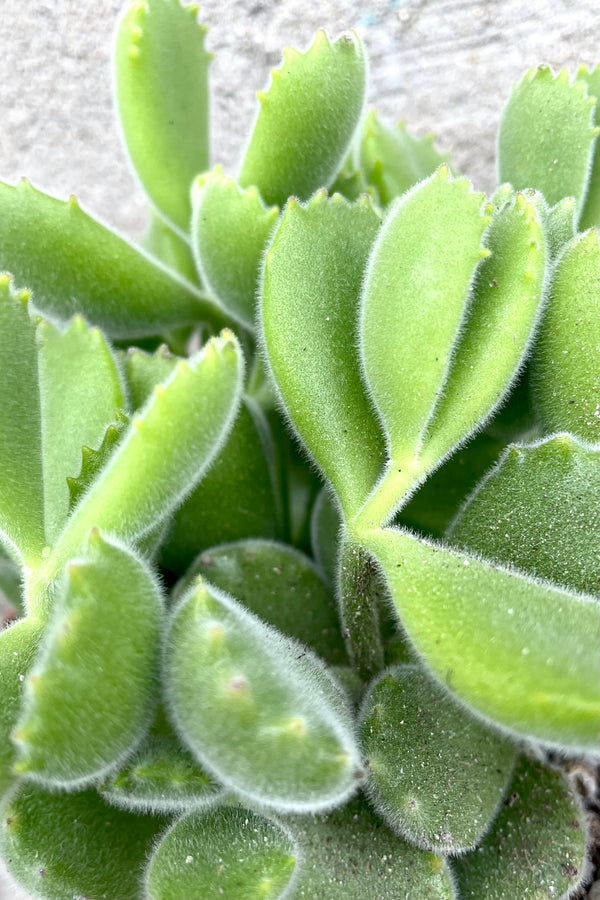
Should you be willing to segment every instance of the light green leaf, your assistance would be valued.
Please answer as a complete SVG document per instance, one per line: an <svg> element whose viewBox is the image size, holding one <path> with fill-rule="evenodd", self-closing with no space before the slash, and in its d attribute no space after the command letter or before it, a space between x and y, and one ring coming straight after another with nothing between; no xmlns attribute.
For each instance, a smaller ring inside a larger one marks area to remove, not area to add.
<svg viewBox="0 0 600 900"><path fill-rule="evenodd" d="M374 814L362 795L345 806L326 815L293 817L284 819L296 836L303 858L296 885L292 894L294 900L406 900L451 900L455 895L447 866L442 858L411 846L396 835Z"/></svg>
<svg viewBox="0 0 600 900"><path fill-rule="evenodd" d="M591 168L591 155L597 130L593 126L595 100L587 95L585 85L580 81L570 82L569 72L565 68L555 76L548 66L543 65L530 70L513 88L503 112L498 139L498 174L500 182L510 182L516 190L534 188L542 192L551 207L567 195L574 197L580 210L585 197Z"/></svg>
<svg viewBox="0 0 600 900"><path fill-rule="evenodd" d="M17 721L20 712L25 679L33 663L38 648L43 626L41 620L28 617L18 621L0 632L0 798L15 779L13 767L16 756L16 749L9 737Z"/></svg>
<svg viewBox="0 0 600 900"><path fill-rule="evenodd" d="M369 781L367 791L376 809L393 830L414 844L438 853L459 853L476 845L489 826L507 785L515 759L515 746L450 699L446 691L431 680L419 666L396 666L380 676L370 688L360 711L360 728L363 750L368 760Z"/></svg>
<svg viewBox="0 0 600 900"><path fill-rule="evenodd" d="M24 614L23 587L22 583L23 575L20 568L0 544L0 630L2 627L2 623L8 621L13 614Z"/></svg>
<svg viewBox="0 0 600 900"><path fill-rule="evenodd" d="M170 727L160 708L157 717L149 734L126 761L125 765L116 771L112 770L99 788L104 799L109 803L125 809L156 814L162 812L176 812L211 804L222 794L222 789L201 768Z"/></svg>
<svg viewBox="0 0 600 900"><path fill-rule="evenodd" d="M42 470L41 417L35 324L30 318L28 310L30 291L16 291L9 276L0 274L0 370L2 374L2 389L0 397L0 529L9 543L13 556L22 556L27 564L39 558L45 545L43 475Z"/></svg>
<svg viewBox="0 0 600 900"><path fill-rule="evenodd" d="M432 466L482 424L502 402L528 352L543 300L546 265L545 241L542 226L533 204L528 202L522 194L517 194L515 200L494 213L484 241L491 254L477 270L469 309L454 348L454 358L450 361L442 392L438 393L428 421L420 437L422 466Z"/></svg>
<svg viewBox="0 0 600 900"><path fill-rule="evenodd" d="M452 550L417 539L400 531L388 529L365 535L365 543L380 562L401 621L413 643L440 681L476 712L513 731L547 742L596 749L600 732L600 674L598 605L592 598L565 591Z"/></svg>
<svg viewBox="0 0 600 900"><path fill-rule="evenodd" d="M96 526L121 539L136 541L163 521L202 476L221 448L237 412L243 376L243 362L236 339L230 331L224 331L220 337L211 339L200 352L186 361L179 361L171 378L156 387L148 401L135 417L102 470L74 511L43 573L49 578L77 550L90 529Z"/></svg>
<svg viewBox="0 0 600 900"><path fill-rule="evenodd" d="M448 168L444 164L432 178L420 184L393 205L371 253L363 284L360 330L360 348L365 378L386 435L390 460L388 467L396 486L393 499L396 503L415 479L415 459L421 448L433 409L444 387L453 356L458 332L463 322L472 279L479 261L491 252L479 243L490 218L481 214L483 195L471 192L469 182L464 179L449 180Z"/></svg>
<svg viewBox="0 0 600 900"><path fill-rule="evenodd" d="M184 279L193 284L199 284L199 277L188 240L181 236L168 225L158 214L150 212L148 225L141 241L141 246L149 253L170 269L176 271Z"/></svg>
<svg viewBox="0 0 600 900"><path fill-rule="evenodd" d="M206 811L194 811L176 821L160 840L150 860L146 876L146 895L149 900L203 900L220 897L226 900L278 900L289 895L290 882L297 864L298 851L292 836L281 824L249 810L238 808L219 807Z"/></svg>
<svg viewBox="0 0 600 900"><path fill-rule="evenodd" d="M166 693L172 719L180 736L206 768L237 793L278 809L312 810L338 803L352 793L361 772L345 697L320 660L301 645L268 626L226 594L199 579L176 609L166 646Z"/></svg>
<svg viewBox="0 0 600 900"><path fill-rule="evenodd" d="M242 401L237 418L214 464L201 482L176 512L161 551L161 562L168 569L175 572L184 572L200 552L214 545L256 536L274 538L281 537L281 513L275 491L273 464L273 446L268 424L261 409L247 397Z"/></svg>
<svg viewBox="0 0 600 900"><path fill-rule="evenodd" d="M2 456L2 479L5 485L0 506L0 525L18 554L40 557L45 546L53 543L64 524L69 510L69 488L66 479L78 469L82 445L98 443L117 409L125 404L121 379L115 360L101 333L96 329L89 329L80 317L75 317L64 333L44 320L32 318L28 307L28 292L15 293L7 276L0 279L0 363L6 384L0 404L0 452Z"/></svg>
<svg viewBox="0 0 600 900"><path fill-rule="evenodd" d="M124 140L133 166L150 199L160 212L183 232L188 232L191 214L190 189L192 178L209 167L209 64L213 56L204 49L206 27L197 24L198 5L184 6L177 0L130 0L118 25L114 55L115 93Z"/></svg>
<svg viewBox="0 0 600 900"><path fill-rule="evenodd" d="M367 681L384 667L384 649L381 632L380 617L380 600L382 584L381 576L369 553L344 532L341 536L340 549L338 560L338 576L336 580L336 592L339 599L343 633L347 641L348 653L352 664L363 680Z"/></svg>
<svg viewBox="0 0 600 900"><path fill-rule="evenodd" d="M379 118L375 111L371 111L366 117L359 152L361 168L368 182L376 187L381 205L386 206L419 182L433 174L441 164L448 161L448 155L440 153L434 145L434 136L430 135L420 139L415 138L407 130L404 122L393 128L388 127Z"/></svg>
<svg viewBox="0 0 600 900"><path fill-rule="evenodd" d="M155 702L162 610L161 590L148 567L129 551L101 537L97 530L92 533L81 557L67 563L64 592L57 601L35 664L26 680L22 714L13 738L17 743L20 757L15 767L16 771L55 784L72 786L91 780L129 753L149 723Z"/></svg>
<svg viewBox="0 0 600 900"><path fill-rule="evenodd" d="M35 305L45 314L64 321L79 312L91 324L99 326L112 338L120 338L152 335L177 325L208 321L220 328L224 323L223 312L194 286L84 213L74 198L65 203L36 190L28 182L22 181L16 187L0 184L0 270L11 271L19 285L25 285L33 291Z"/></svg>
<svg viewBox="0 0 600 900"><path fill-rule="evenodd" d="M522 756L514 773L507 798L490 831L476 850L453 861L452 867L461 900L513 900L519 896L536 900L572 896L571 891L579 884L587 869L585 818L561 774Z"/></svg>
<svg viewBox="0 0 600 900"><path fill-rule="evenodd" d="M250 329L254 328L256 316L256 296L260 266L265 245L279 213L278 206L266 207L254 185L243 192L233 179L217 171L200 177L195 183L193 193L192 248L197 266L204 283L220 304L238 321Z"/></svg>
<svg viewBox="0 0 600 900"><path fill-rule="evenodd" d="M0 820L0 852L12 877L25 890L38 897L54 900L76 897L139 900L141 893L142 871L145 860L166 823L164 818L136 815L107 806L95 790L73 793L54 793L33 784L23 784L3 807Z"/></svg>
<svg viewBox="0 0 600 900"><path fill-rule="evenodd" d="M266 540L249 539L208 549L199 556L178 589L181 594L199 574L221 590L235 597L249 610L265 622L310 648L332 665L342 665L348 663L334 596L309 558L289 546Z"/></svg>
<svg viewBox="0 0 600 900"><path fill-rule="evenodd" d="M600 308L600 247L597 229L590 229L567 245L554 270L549 299L536 344L533 366L534 391L542 422L547 432L568 431L585 441L596 442L600 439L600 411L598 395L600 384L600 344L598 332L598 315Z"/></svg>
<svg viewBox="0 0 600 900"><path fill-rule="evenodd" d="M317 34L311 48L302 54L291 48L284 50L282 68L273 70L271 85L266 93L258 92L260 107L241 168L238 180L242 187L256 186L267 204L282 207L290 195L306 201L317 189L331 184L342 165L362 113L366 87L366 62L360 41L354 32L342 34L332 45L322 29Z"/></svg>
<svg viewBox="0 0 600 900"><path fill-rule="evenodd" d="M124 359L124 370L131 401L132 410L140 410L148 400L157 385L167 381L177 366L178 358L170 353L167 346L162 344L153 354L149 354L137 347L130 347Z"/></svg>
<svg viewBox="0 0 600 900"><path fill-rule="evenodd" d="M530 446L512 446L506 450L498 464L480 483L448 530L449 541L504 565L508 565L576 591L600 596L600 573L598 565L598 547L600 543L600 451L581 445L567 433Z"/></svg>
<svg viewBox="0 0 600 900"><path fill-rule="evenodd" d="M262 305L263 340L271 370L287 414L313 458L333 485L347 514L355 513L373 486L382 468L384 450L382 436L361 380L355 342L358 297L365 264L380 223L368 199L364 198L350 206L339 194L328 201L325 192L319 192L305 208L292 200L288 203L265 259Z"/></svg>
<svg viewBox="0 0 600 900"><path fill-rule="evenodd" d="M42 320L37 327L39 393L42 413L42 463L44 487L44 519L47 544L52 545L63 527L69 508L69 490L66 478L76 473L80 463L82 446L96 446L118 410L126 407L121 376L113 356L102 334L95 328L89 329L80 316L76 316L64 333L49 323Z"/></svg>
<svg viewBox="0 0 600 900"><path fill-rule="evenodd" d="M70 498L70 510L76 506L92 484L94 480L107 462L115 447L125 431L129 423L129 417L118 410L114 421L107 426L101 441L97 449L84 445L81 449L81 460L79 476L67 477L66 481L68 486Z"/></svg>
<svg viewBox="0 0 600 900"><path fill-rule="evenodd" d="M579 230L583 231L592 226L600 226L600 204L598 199L600 195L600 137L597 135L592 146L591 159L591 170L588 181L586 197L579 221ZM580 67L576 76L577 80L585 83L589 97L594 97L595 103L594 126L600 130L600 64L597 64L594 69L590 71L584 66Z"/></svg>

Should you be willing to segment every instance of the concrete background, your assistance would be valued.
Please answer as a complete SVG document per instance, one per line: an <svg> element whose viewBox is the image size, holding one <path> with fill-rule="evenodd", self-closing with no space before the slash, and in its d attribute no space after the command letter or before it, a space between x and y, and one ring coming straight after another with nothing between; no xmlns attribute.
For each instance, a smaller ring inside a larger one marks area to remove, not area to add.
<svg viewBox="0 0 600 900"><path fill-rule="evenodd" d="M556 68L596 62L600 43L600 0L499 0L495 2L456 0L326 0L319 4L281 0L203 0L200 18L210 27L207 45L217 56L212 65L213 159L233 173L255 112L255 91L267 85L270 69L279 63L283 46L290 44L304 50L319 27L325 27L331 37L348 28L356 28L370 55L370 100L391 123L405 118L417 135L434 131L441 147L449 151L456 166L474 180L476 187L490 192L495 184L494 149L498 121L511 84L531 65L544 62ZM2 47L0 63L0 177L11 183L26 174L35 185L63 198L74 192L85 209L133 238L140 234L145 220L144 198L129 170L113 118L111 93L110 46L120 0L28 0L0 0ZM17 892L3 885L0 872L0 900L18 900Z"/></svg>

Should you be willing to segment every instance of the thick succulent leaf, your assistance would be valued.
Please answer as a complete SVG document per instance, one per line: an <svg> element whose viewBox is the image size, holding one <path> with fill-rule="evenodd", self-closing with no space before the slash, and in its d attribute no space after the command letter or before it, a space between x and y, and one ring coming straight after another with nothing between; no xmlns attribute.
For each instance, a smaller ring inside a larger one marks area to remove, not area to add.
<svg viewBox="0 0 600 900"><path fill-rule="evenodd" d="M329 187L330 194L339 193L351 202L358 200L361 194L369 193L374 200L376 196L374 188L368 184L362 171L359 167L354 146L351 146L350 150L342 166L335 179Z"/></svg>
<svg viewBox="0 0 600 900"><path fill-rule="evenodd" d="M600 544L600 452L580 444L567 433L530 446L512 446L505 451L497 465L480 483L448 530L448 539L459 546L480 553L488 559L511 566L576 591L600 596L600 573L598 563L598 548Z"/></svg>
<svg viewBox="0 0 600 900"><path fill-rule="evenodd" d="M311 516L311 548L314 559L331 586L335 585L338 569L338 558L340 546L340 536L342 525L341 513L335 499L327 488L323 488L319 494L314 504Z"/></svg>
<svg viewBox="0 0 600 900"><path fill-rule="evenodd" d="M132 410L140 410L148 400L157 385L167 381L177 366L178 358L170 353L167 346L163 344L152 355L136 347L129 348L124 361L124 371L131 401Z"/></svg>
<svg viewBox="0 0 600 900"><path fill-rule="evenodd" d="M516 190L534 188L542 192L551 207L567 195L574 197L580 210L585 197L591 168L591 155L597 130L593 126L595 100L587 95L585 84L580 81L571 82L568 71L564 68L555 76L548 66L543 65L530 70L513 88L503 112L498 139L498 173L500 182L510 182Z"/></svg>
<svg viewBox="0 0 600 900"><path fill-rule="evenodd" d="M0 274L0 370L2 374L2 388L0 398L0 528L14 553L22 556L26 562L39 558L45 545L44 526L44 501L42 459L42 422L39 398L39 382L35 324L29 316L28 305L30 295L28 291L16 291L9 276Z"/></svg>
<svg viewBox="0 0 600 900"><path fill-rule="evenodd" d="M448 155L440 153L434 145L433 134L418 140L407 131L405 123L400 123L396 128L391 128L382 122L375 111L371 111L366 118L359 152L361 168L368 183L375 185L381 205L386 206L419 182L433 174L441 164L448 161Z"/></svg>
<svg viewBox="0 0 600 900"><path fill-rule="evenodd" d="M134 418L104 467L74 511L47 565L49 573L58 569L78 548L91 528L97 526L120 539L137 540L160 523L202 476L219 451L236 415L243 376L243 363L237 342L232 332L224 331L220 337L211 339L200 352L186 361L179 361L170 379L156 387L147 402Z"/></svg>
<svg viewBox="0 0 600 900"><path fill-rule="evenodd" d="M11 875L21 887L35 896L55 900L76 897L140 900L144 861L166 823L164 818L137 815L107 806L95 790L72 793L56 793L26 782L4 804L0 818L0 852Z"/></svg>
<svg viewBox="0 0 600 900"><path fill-rule="evenodd" d="M42 462L44 489L44 519L47 544L52 545L63 527L68 513L70 493L67 478L76 472L80 463L82 446L97 446L117 411L126 406L121 376L114 358L101 332L96 328L88 328L81 317L75 316L66 331L62 332L48 322L41 321L37 327L39 392L42 415Z"/></svg>
<svg viewBox="0 0 600 900"><path fill-rule="evenodd" d="M199 278L194 260L188 240L181 236L175 231L158 215L151 211L147 228L141 241L142 247L149 253L170 269L174 270L180 274L184 279L193 284L199 284Z"/></svg>
<svg viewBox="0 0 600 900"><path fill-rule="evenodd" d="M296 836L303 858L296 885L292 894L294 900L406 900L452 900L455 896L447 867L440 857L412 846L393 833L371 810L363 797L360 796L345 806L326 815L291 817L285 820Z"/></svg>
<svg viewBox="0 0 600 900"><path fill-rule="evenodd" d="M81 460L79 476L67 477L66 481L68 486L70 499L70 508L73 509L79 502L84 494L88 491L94 480L105 465L117 444L126 430L129 423L129 417L118 410L114 421L107 426L101 441L97 449L84 445L81 449Z"/></svg>
<svg viewBox="0 0 600 900"><path fill-rule="evenodd" d="M184 572L200 552L214 545L255 536L274 538L281 537L281 513L275 491L272 438L263 411L247 396L242 403L232 429L211 469L175 514L161 552L161 562L168 569L175 572Z"/></svg>
<svg viewBox="0 0 600 900"><path fill-rule="evenodd" d="M411 482L417 456L434 407L444 386L465 312L472 279L479 260L491 252L481 246L482 234L490 219L481 213L483 195L471 192L465 179L449 180L448 168L444 164L433 177L419 185L393 205L371 253L363 284L360 332L360 348L365 378L387 437L391 471L396 474L396 502Z"/></svg>
<svg viewBox="0 0 600 900"><path fill-rule="evenodd" d="M311 560L302 553L286 545L266 540L249 539L208 549L198 557L182 584L184 590L199 574L218 588L235 597L248 609L264 621L313 650L331 665L345 665L347 659L334 597Z"/></svg>
<svg viewBox="0 0 600 900"><path fill-rule="evenodd" d="M15 746L10 739L10 735L17 721L20 712L25 678L34 661L43 627L41 620L29 617L16 622L0 633L0 798L15 779L13 767L16 756Z"/></svg>
<svg viewBox="0 0 600 900"><path fill-rule="evenodd" d="M192 247L195 261L204 284L230 314L248 328L254 328L257 285L263 251L279 213L278 206L266 207L254 185L243 192L233 179L218 170L198 179L193 190Z"/></svg>
<svg viewBox="0 0 600 900"><path fill-rule="evenodd" d="M265 259L262 304L262 320L264 347L284 407L293 425L313 458L333 485L347 514L355 512L368 494L380 473L384 456L383 439L360 377L355 341L358 297L365 263L381 222L366 197L351 206L338 194L328 201L325 192L319 192L305 208L290 199Z"/></svg>
<svg viewBox="0 0 600 900"><path fill-rule="evenodd" d="M125 144L135 171L152 202L163 215L185 233L190 229L190 188L193 178L209 167L209 64L213 56L204 49L206 28L196 23L198 6L184 6L177 0L130 0L120 21L116 35L114 62L116 99Z"/></svg>
<svg viewBox="0 0 600 900"><path fill-rule="evenodd" d="M368 761L368 793L376 809L392 829L416 845L440 853L452 854L466 850L477 844L492 820L507 784L515 759L514 744L501 736L449 698L445 690L430 679L419 666L396 666L379 677L370 688L361 709L360 728L363 749Z"/></svg>
<svg viewBox="0 0 600 900"><path fill-rule="evenodd" d="M33 291L35 305L45 314L63 321L80 312L89 323L101 327L110 337L119 338L153 335L173 326L208 320L219 328L224 323L223 314L213 301L205 298L197 288L87 215L73 198L67 202L62 202L35 189L24 180L15 187L0 183L0 269L11 272L19 285L25 285Z"/></svg>
<svg viewBox="0 0 600 900"><path fill-rule="evenodd" d="M461 505L475 488L480 480L496 462L505 445L502 441L484 432L474 437L472 441L452 455L443 465L427 478L423 484L396 516L394 524L407 527L427 537L442 538L449 524L455 517Z"/></svg>
<svg viewBox="0 0 600 900"><path fill-rule="evenodd" d="M104 799L110 804L134 811L144 811L156 814L160 812L180 812L193 807L198 808L215 802L222 792L222 788L204 772L190 753L181 743L167 721L163 711L159 709L151 730L132 755L121 768L110 772L99 788Z"/></svg>
<svg viewBox="0 0 600 900"><path fill-rule="evenodd" d="M581 880L587 866L585 862L586 829L584 817L561 774L523 757L516 767L506 800L490 831L476 850L454 861L452 866L461 900L513 900L518 897L526 897L532 900L546 900L550 897L566 897Z"/></svg>
<svg viewBox="0 0 600 900"><path fill-rule="evenodd" d="M205 811L194 811L177 820L161 838L150 859L146 877L146 895L149 900L203 900L220 897L226 900L281 900L289 895L289 890L296 866L298 853L293 837L280 823L247 809L227 807L218 807Z"/></svg>
<svg viewBox="0 0 600 900"><path fill-rule="evenodd" d="M596 136L595 140L592 146L591 161L591 170L588 181L586 198L579 221L579 230L583 231L592 226L600 226L600 205L599 201L600 193L600 136ZM590 72L584 65L577 71L577 80L585 83L589 97L595 98L594 126L600 130L600 63Z"/></svg>
<svg viewBox="0 0 600 900"><path fill-rule="evenodd" d="M600 344L598 332L598 314L600 310L600 245L597 229L591 229L569 243L557 263L550 289L550 296L537 340L533 374L535 394L542 422L547 432L566 430L585 441L597 442L600 438L600 410L598 394L600 386Z"/></svg>
<svg viewBox="0 0 600 900"><path fill-rule="evenodd" d="M541 223L533 204L528 202L522 194L517 194L514 201L495 213L484 240L491 254L481 265L477 272L467 317L457 341L442 393L438 397L423 435L422 464L433 465L489 417L502 401L526 355L537 323L543 297L546 266L545 241Z"/></svg>
<svg viewBox="0 0 600 900"><path fill-rule="evenodd" d="M5 622L11 619L17 613L21 614L25 611L24 607L23 588L22 582L23 574L20 568L4 550L0 543L0 631Z"/></svg>
<svg viewBox="0 0 600 900"><path fill-rule="evenodd" d="M511 730L543 741L596 749L600 732L599 709L600 674L598 604L591 598L545 584L439 545L433 545L393 528L365 535L366 546L375 554L386 576L391 595L403 625L417 649L441 682L475 711Z"/></svg>
<svg viewBox="0 0 600 900"><path fill-rule="evenodd" d="M266 625L229 596L200 579L176 609L166 646L166 692L175 728L202 763L229 787L262 803L282 809L312 810L340 802L353 791L360 773L358 751L354 741L345 698L321 661L304 647Z"/></svg>
<svg viewBox="0 0 600 900"><path fill-rule="evenodd" d="M68 563L63 593L55 606L36 662L26 680L22 715L12 738L17 741L20 757L15 767L18 772L53 783L68 785L89 781L120 760L131 750L150 721L155 703L162 611L162 601L159 587L149 568L129 551L101 537L99 531L93 531L81 557Z"/></svg>
<svg viewBox="0 0 600 900"><path fill-rule="evenodd" d="M285 51L282 68L273 70L271 85L266 93L258 92L260 107L241 167L238 182L243 187L256 186L266 203L282 207L290 195L306 201L317 188L330 185L343 162L363 110L366 86L366 63L363 49L355 33L344 33L332 44L322 29L317 34L311 47L303 54L289 47Z"/></svg>

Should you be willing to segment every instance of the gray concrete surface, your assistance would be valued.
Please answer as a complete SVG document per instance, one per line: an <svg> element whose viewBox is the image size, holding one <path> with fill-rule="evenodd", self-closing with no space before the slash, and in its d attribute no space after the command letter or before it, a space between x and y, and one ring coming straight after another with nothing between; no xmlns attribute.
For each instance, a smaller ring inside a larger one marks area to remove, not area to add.
<svg viewBox="0 0 600 900"><path fill-rule="evenodd" d="M441 146L450 151L457 167L472 177L478 189L491 190L495 183L494 160L495 133L504 101L512 83L529 67L542 61L556 68L596 62L600 40L600 0L500 0L491 3L472 0L325 0L319 4L286 0L203 0L201 17L209 27L208 47L217 54L212 66L213 160L233 173L255 110L254 92L267 83L270 69L279 62L283 45L307 46L317 28L323 26L332 36L347 28L356 28L370 55L370 100L391 122L405 118L416 133L436 132ZM27 0L0 0L1 52L0 57L0 177L11 182L26 174L36 185L64 198L74 192L87 210L133 237L139 234L144 224L145 200L128 168L113 118L109 48L120 0ZM19 894L5 886L0 872L0 900L17 900Z"/></svg>

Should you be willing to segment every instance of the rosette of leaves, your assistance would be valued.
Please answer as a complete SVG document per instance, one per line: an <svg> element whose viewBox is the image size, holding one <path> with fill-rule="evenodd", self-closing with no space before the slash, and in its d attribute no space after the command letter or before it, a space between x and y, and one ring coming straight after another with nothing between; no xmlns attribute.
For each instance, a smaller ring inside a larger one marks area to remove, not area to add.
<svg viewBox="0 0 600 900"><path fill-rule="evenodd" d="M357 35L317 36L306 53L288 49L260 103L238 173L230 178L209 160L208 53L196 9L172 0L136 0L125 7L117 29L114 58L116 99L125 146L152 210L143 248L135 247L83 212L73 198L64 204L25 184L0 187L0 269L0 345L0 587L7 626L0 634L0 850L13 878L35 897L145 900L283 898L405 900L566 896L588 877L586 815L554 759L594 760L598 741L598 345L598 69L555 75L544 66L527 74L507 100L499 136L499 189L489 201L453 172L433 142L364 114L366 61Z"/></svg>

